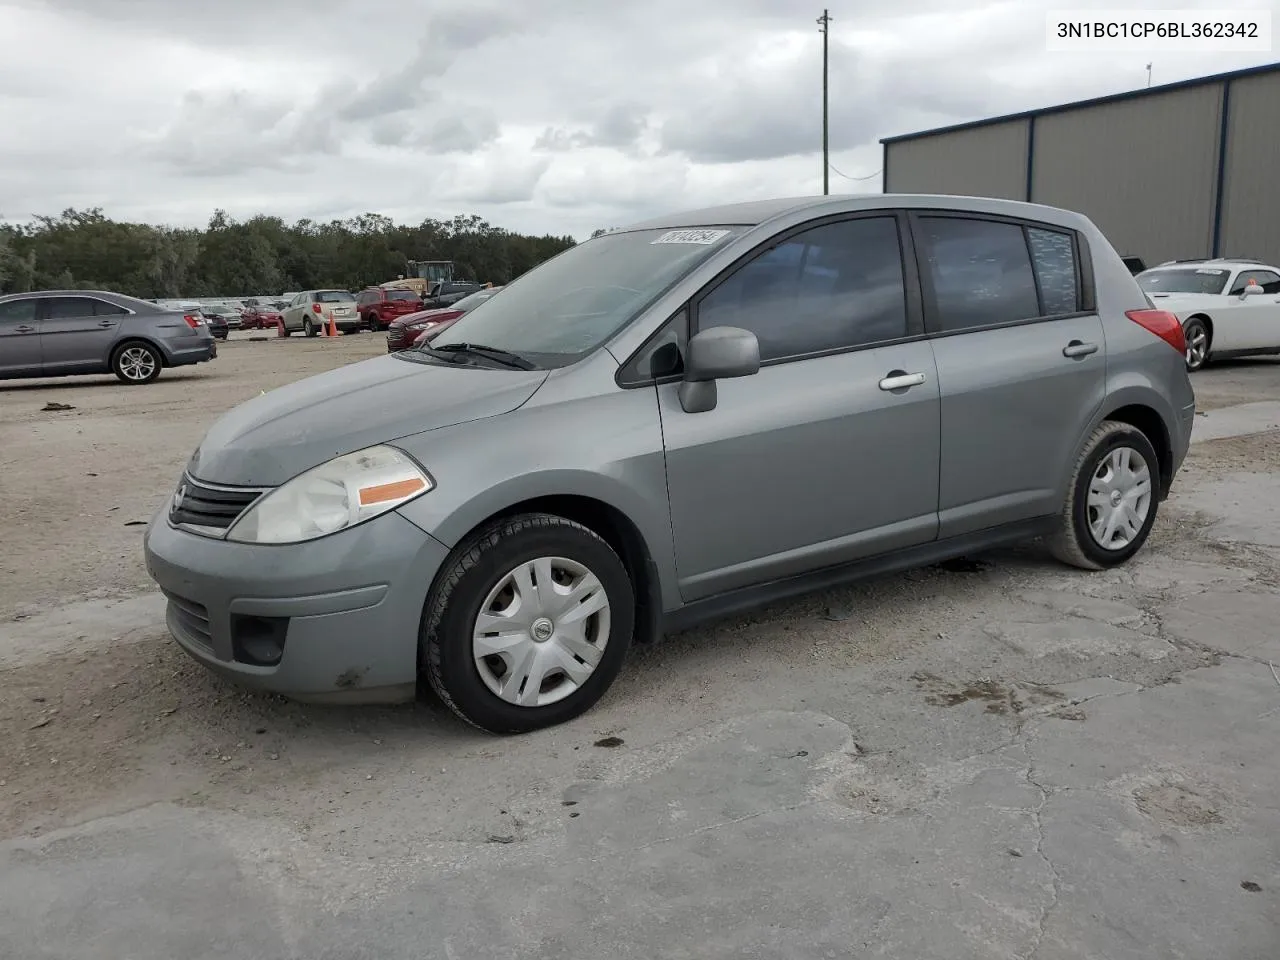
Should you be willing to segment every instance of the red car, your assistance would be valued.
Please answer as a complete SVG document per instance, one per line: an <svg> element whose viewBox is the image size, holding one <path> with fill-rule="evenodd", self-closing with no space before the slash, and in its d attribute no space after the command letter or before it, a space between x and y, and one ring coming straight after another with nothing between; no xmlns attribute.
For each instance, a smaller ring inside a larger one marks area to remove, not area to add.
<svg viewBox="0 0 1280 960"><path fill-rule="evenodd" d="M371 330L386 329L397 319L411 313L422 311L424 304L420 297L410 289L388 289L380 287L372 287L364 290L356 298L357 308L360 318Z"/></svg>
<svg viewBox="0 0 1280 960"><path fill-rule="evenodd" d="M387 331L387 352L394 352L415 346L426 336L433 336L454 323L457 319L498 293L501 287L493 287L478 291L448 307L416 312L399 317L391 322Z"/></svg>
<svg viewBox="0 0 1280 960"><path fill-rule="evenodd" d="M249 299L241 316L243 329L275 329L282 315L273 302L253 299Z"/></svg>

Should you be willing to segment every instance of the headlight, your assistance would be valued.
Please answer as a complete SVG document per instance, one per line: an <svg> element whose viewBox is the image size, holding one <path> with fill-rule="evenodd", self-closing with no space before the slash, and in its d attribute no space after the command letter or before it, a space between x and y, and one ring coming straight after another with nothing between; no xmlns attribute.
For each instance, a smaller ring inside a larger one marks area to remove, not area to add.
<svg viewBox="0 0 1280 960"><path fill-rule="evenodd" d="M234 523L227 535L229 541L265 544L297 543L318 538L366 521L391 510L431 490L435 483L412 459L398 449L388 446L375 446L336 458L301 474L265 496Z"/></svg>

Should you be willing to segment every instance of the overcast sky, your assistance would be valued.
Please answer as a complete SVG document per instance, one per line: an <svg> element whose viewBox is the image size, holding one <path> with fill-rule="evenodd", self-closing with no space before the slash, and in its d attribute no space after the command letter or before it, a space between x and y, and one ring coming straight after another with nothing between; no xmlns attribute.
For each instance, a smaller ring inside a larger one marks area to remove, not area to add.
<svg viewBox="0 0 1280 960"><path fill-rule="evenodd" d="M11 220L99 205L114 218L202 226L217 206L240 218L257 213L325 219L372 211L406 222L473 212L507 229L578 236L666 211L724 201L821 192L821 39L815 22L822 0L354 0L0 0L0 218ZM1045 10L1116 6L1094 2L903 0L830 0L832 192L879 191L880 137L1145 86L1148 59L1157 84L1271 61L1273 54L1145 54L1045 53ZM1123 7L1222 9L1223 3L1128 2ZM1234 0L1231 9L1270 8L1266 0Z"/></svg>

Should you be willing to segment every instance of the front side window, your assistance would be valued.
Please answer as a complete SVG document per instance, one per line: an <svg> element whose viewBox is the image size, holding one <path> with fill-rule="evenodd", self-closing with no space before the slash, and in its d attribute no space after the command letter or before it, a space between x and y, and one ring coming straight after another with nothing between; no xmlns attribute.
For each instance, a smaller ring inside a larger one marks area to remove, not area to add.
<svg viewBox="0 0 1280 960"><path fill-rule="evenodd" d="M1020 224L955 217L925 217L919 218L917 238L934 296L934 318L939 332L952 332L1036 318L1042 315L1027 239Z"/></svg>
<svg viewBox="0 0 1280 960"><path fill-rule="evenodd" d="M1230 291L1231 295L1238 295L1244 291L1251 281L1262 287L1265 294L1280 294L1280 276L1273 271L1265 270L1250 270L1241 272L1232 286Z"/></svg>
<svg viewBox="0 0 1280 960"><path fill-rule="evenodd" d="M699 303L696 320L699 331L720 325L749 329L758 338L762 362L803 356L898 339L907 335L906 308L899 234L896 219L886 215L824 224L798 233L754 257L716 287Z"/></svg>
<svg viewBox="0 0 1280 960"><path fill-rule="evenodd" d="M431 348L473 343L514 353L543 368L567 365L592 352L629 324L652 303L741 232L741 228L708 226L703 228L653 229L609 233L576 245L505 285L501 296L493 296L472 309L431 341ZM407 350L406 360L417 359Z"/></svg>

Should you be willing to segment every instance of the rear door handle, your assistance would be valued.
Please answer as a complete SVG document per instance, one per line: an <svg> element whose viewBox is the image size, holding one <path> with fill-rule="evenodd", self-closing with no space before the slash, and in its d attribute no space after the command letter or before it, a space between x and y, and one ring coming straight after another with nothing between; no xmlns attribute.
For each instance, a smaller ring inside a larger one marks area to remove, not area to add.
<svg viewBox="0 0 1280 960"><path fill-rule="evenodd" d="M1064 356L1070 358L1082 358L1096 353L1099 348L1097 343L1086 343L1076 340L1072 340L1062 351Z"/></svg>
<svg viewBox="0 0 1280 960"><path fill-rule="evenodd" d="M99 324L100 327L107 328L111 327L116 325L116 321L106 320L102 320Z"/></svg>
<svg viewBox="0 0 1280 960"><path fill-rule="evenodd" d="M892 391L904 389L923 384L926 380L925 373L906 373L902 371L893 371L878 382L879 389L883 391Z"/></svg>
<svg viewBox="0 0 1280 960"><path fill-rule="evenodd" d="M20 325L15 328L17 332L22 333L30 333L35 332L36 328L30 325Z"/></svg>

